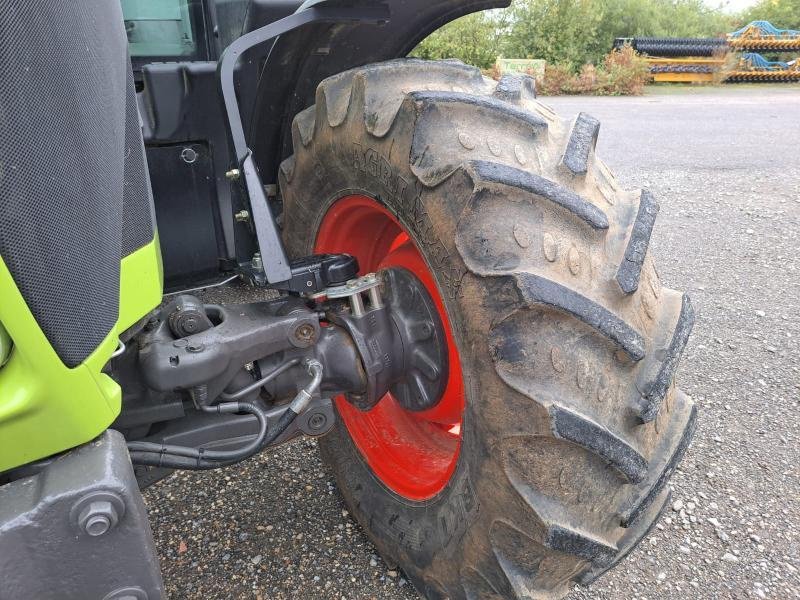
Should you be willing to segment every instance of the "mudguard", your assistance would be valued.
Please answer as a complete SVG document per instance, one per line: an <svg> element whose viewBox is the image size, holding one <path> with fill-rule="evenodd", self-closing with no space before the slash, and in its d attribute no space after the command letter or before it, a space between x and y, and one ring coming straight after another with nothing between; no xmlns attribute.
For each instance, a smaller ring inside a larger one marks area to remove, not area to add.
<svg viewBox="0 0 800 600"><path fill-rule="evenodd" d="M329 76L357 66L406 56L416 45L431 33L449 22L467 14L483 10L508 6L512 0L388 0L391 17L389 23L380 27L369 25L333 25L325 24L303 28L281 37L275 43L260 74L257 90L250 106L246 100L241 103L246 115L250 114L250 145L262 173L268 178L275 175L280 162L291 153L291 123L294 116L302 109L314 103L314 93L319 82ZM251 3L246 28L252 29L266 24L260 16L275 18L274 9L267 11L268 0L255 0ZM295 3L298 8L340 0L308 0Z"/></svg>

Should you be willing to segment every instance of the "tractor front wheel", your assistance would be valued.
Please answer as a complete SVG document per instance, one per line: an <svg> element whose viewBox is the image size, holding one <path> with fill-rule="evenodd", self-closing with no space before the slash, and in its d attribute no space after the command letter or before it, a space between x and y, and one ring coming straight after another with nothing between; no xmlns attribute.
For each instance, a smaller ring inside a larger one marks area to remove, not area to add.
<svg viewBox="0 0 800 600"><path fill-rule="evenodd" d="M357 68L321 82L315 105L298 114L293 123L294 154L280 168L285 243L294 257L317 252L353 253L363 272L405 268L421 283L437 307L448 345L447 382L440 402L424 411L408 411L388 393L371 411L362 411L340 398L335 401L340 420L319 445L349 507L387 561L398 563L425 598L500 598L559 597L575 582L588 583L624 557L645 536L668 499L666 481L688 445L696 414L691 400L674 387L674 374L694 318L688 297L662 287L647 249L658 206L648 191L624 192L593 152L600 123L584 113L568 124L535 99L530 78L510 77L495 83L461 63L403 60Z"/></svg>

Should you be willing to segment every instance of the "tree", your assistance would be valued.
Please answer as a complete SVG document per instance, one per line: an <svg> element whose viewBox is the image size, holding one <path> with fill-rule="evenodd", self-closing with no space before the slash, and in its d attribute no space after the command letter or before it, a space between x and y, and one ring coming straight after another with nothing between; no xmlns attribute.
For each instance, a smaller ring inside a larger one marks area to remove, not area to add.
<svg viewBox="0 0 800 600"><path fill-rule="evenodd" d="M586 62L599 65L617 37L653 36L658 37L707 37L718 36L732 30L735 24L734 19L718 10L708 8L702 0L515 0L507 10L469 15L457 20L434 33L415 49L413 55L433 59L454 57L483 68L489 68L500 54L508 58L541 58L552 64L562 65L576 73ZM761 0L765 4L776 4L786 11L785 6L799 6L800 0Z"/></svg>
<svg viewBox="0 0 800 600"><path fill-rule="evenodd" d="M511 9L512 15L511 31L503 48L507 56L541 58L576 69L586 62L598 64L610 49L615 38L642 36L667 37L698 37L717 36L729 31L732 24L730 18L719 11L707 8L701 0L518 0Z"/></svg>
<svg viewBox="0 0 800 600"><path fill-rule="evenodd" d="M757 4L747 10L741 15L739 21L742 26L754 20L766 20L776 27L782 29L787 29L800 30L800 0L760 0Z"/></svg>
<svg viewBox="0 0 800 600"><path fill-rule="evenodd" d="M481 12L468 15L457 20L436 31L415 48L411 55L420 58L432 59L457 58L468 64L487 69L494 64L499 53L499 39L502 22L489 13Z"/></svg>
<svg viewBox="0 0 800 600"><path fill-rule="evenodd" d="M599 11L595 10L593 0L519 0L510 7L511 26L502 48L504 55L510 58L542 58L549 62L568 65L575 69L585 62L586 46L595 35L602 17Z"/></svg>

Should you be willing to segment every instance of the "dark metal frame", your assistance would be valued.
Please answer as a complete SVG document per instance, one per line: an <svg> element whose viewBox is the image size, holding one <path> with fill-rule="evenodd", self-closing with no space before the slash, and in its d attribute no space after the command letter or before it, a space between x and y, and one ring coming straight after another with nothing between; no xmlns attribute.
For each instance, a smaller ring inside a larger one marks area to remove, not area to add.
<svg viewBox="0 0 800 600"><path fill-rule="evenodd" d="M129 342L132 350L119 356L110 370L122 381L141 380L132 403L123 397L123 422L127 411L145 403L128 434L134 464L188 469L215 468L231 464L307 430L321 434L331 426L334 413L325 409L323 398L343 395L358 408L369 411L389 390L400 404L411 411L427 410L440 401L447 381L447 344L434 302L409 270L394 268L327 288L317 300L287 294L270 301L226 306L204 305L193 296L181 295L157 312ZM155 404L181 409L181 415L158 427L139 419L152 415L161 421L162 415L153 411ZM215 451L207 443L223 444L246 442L232 450ZM170 445L169 439L194 442L200 437L203 446ZM259 434L253 439L254 419L259 423ZM315 376L310 383L302 371ZM234 417L226 413L250 413ZM153 441L140 439L147 434Z"/></svg>
<svg viewBox="0 0 800 600"><path fill-rule="evenodd" d="M388 8L383 4L352 7L329 6L323 5L313 6L258 29L239 38L226 48L218 64L218 75L237 167L232 173L233 177L243 175L250 202L254 225L267 282L274 284L292 279L292 269L282 243L274 217L271 212L262 181L246 141L243 123L235 87L235 67L242 55L290 31L311 23L350 22L377 24L385 23L389 18Z"/></svg>
<svg viewBox="0 0 800 600"><path fill-rule="evenodd" d="M360 6L349 7L321 5L313 6L255 30L239 38L224 50L218 64L218 74L220 82L220 88L228 119L236 160L241 165L250 153L247 144L234 82L236 64L243 54L288 32L308 24L348 22L371 24L385 24L389 19L389 10L386 5L372 2L368 4L362 2Z"/></svg>

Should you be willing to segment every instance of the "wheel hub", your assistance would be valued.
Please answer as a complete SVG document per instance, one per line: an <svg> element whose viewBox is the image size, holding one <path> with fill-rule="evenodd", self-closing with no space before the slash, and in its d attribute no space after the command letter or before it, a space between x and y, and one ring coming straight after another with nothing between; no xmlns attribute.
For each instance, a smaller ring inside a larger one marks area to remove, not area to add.
<svg viewBox="0 0 800 600"><path fill-rule="evenodd" d="M447 350L443 328L433 301L421 281L405 268L393 268L382 271L385 293L391 316L403 345L403 363L400 376L390 387L391 394L402 407L411 411L423 411L434 407L441 399L446 387L448 370Z"/></svg>
<svg viewBox="0 0 800 600"><path fill-rule="evenodd" d="M390 211L373 199L362 195L350 195L335 201L325 215L319 228L314 252L347 253L357 258L361 273L381 273L384 289L381 298L389 310L383 312L395 325L402 348L403 364L399 376L395 373L376 403L362 407L363 398L337 397L337 410L355 445L376 477L396 494L413 501L423 501L435 496L444 489L455 471L461 446L465 402L461 366L448 315L432 270L407 230ZM426 323L433 329L429 334ZM407 355L405 348L413 349Z"/></svg>
<svg viewBox="0 0 800 600"><path fill-rule="evenodd" d="M331 312L331 320L348 331L361 357L366 377L366 388L364 392L346 394L346 399L360 410L370 410L389 392L402 407L411 411L423 411L434 407L441 399L447 384L448 363L447 346L442 324L433 301L423 283L407 268L393 267L349 281L343 285L328 289L326 295L329 300L341 299L348 301Z"/></svg>

